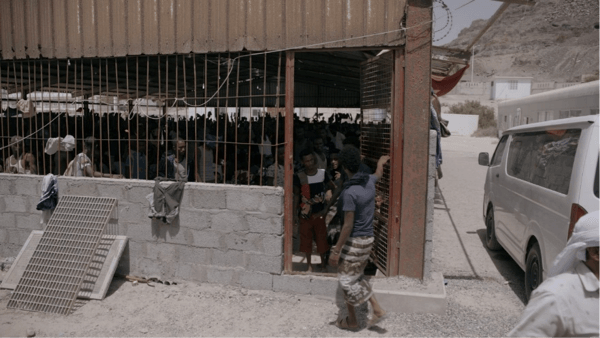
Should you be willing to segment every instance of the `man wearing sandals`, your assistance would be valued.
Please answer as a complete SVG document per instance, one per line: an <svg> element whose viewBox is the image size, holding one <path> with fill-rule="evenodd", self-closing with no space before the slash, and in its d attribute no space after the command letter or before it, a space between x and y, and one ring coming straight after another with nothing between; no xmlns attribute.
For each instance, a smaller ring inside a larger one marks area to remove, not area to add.
<svg viewBox="0 0 600 338"><path fill-rule="evenodd" d="M386 314L377 301L368 281L364 279L364 270L371 252L374 240L373 233L373 222L375 206L375 183L383 174L383 165L389 161L389 156L383 156L379 159L375 174L369 175L359 171L361 160L359 150L353 147L345 147L339 156L342 167L348 176L348 180L344 184L344 189L341 194L342 206L344 213L344 222L338 242L331 252L329 264L334 267L338 266L338 275L340 286L344 292L345 299L348 309L348 316L344 318L339 318L336 323L339 328L354 331L359 329L355 308L368 300L371 305L368 326L369 328L383 319Z"/></svg>

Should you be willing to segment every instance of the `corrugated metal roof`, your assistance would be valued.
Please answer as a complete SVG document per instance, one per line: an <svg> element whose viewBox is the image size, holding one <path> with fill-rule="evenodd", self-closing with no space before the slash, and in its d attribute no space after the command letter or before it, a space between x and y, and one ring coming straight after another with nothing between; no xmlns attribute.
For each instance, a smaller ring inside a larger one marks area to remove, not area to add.
<svg viewBox="0 0 600 338"><path fill-rule="evenodd" d="M406 0L47 0L1 0L0 5L0 45L1 55L3 59L100 57L151 54L195 53L255 51L306 48L311 49L349 47L373 47L398 46L404 43L404 36L400 30Z"/></svg>

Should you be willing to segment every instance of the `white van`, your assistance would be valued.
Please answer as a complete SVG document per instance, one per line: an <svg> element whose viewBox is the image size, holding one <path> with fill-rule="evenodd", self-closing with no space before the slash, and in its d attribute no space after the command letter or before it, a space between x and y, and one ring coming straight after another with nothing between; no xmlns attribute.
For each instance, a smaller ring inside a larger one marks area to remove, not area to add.
<svg viewBox="0 0 600 338"><path fill-rule="evenodd" d="M600 140L597 114L518 126L504 132L490 162L488 153L479 153L479 164L489 166L484 189L483 214L487 230L486 243L490 250L505 249L525 272L525 288L527 297L544 279L558 253L564 248L576 221L585 214L600 209L598 173Z"/></svg>

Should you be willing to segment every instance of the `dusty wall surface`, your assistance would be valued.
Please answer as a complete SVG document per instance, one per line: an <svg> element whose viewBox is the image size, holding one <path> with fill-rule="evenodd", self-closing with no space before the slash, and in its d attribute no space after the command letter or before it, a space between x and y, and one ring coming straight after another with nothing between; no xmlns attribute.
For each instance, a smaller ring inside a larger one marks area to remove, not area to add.
<svg viewBox="0 0 600 338"><path fill-rule="evenodd" d="M448 121L448 128L453 135L470 136L477 130L478 126L478 122L479 116L477 115L455 114L451 114L443 113L442 118Z"/></svg>
<svg viewBox="0 0 600 338"><path fill-rule="evenodd" d="M488 95L490 88L490 82L460 82L447 94L454 95Z"/></svg>
<svg viewBox="0 0 600 338"><path fill-rule="evenodd" d="M154 181L78 178L59 177L59 195L114 197L118 199L118 218L119 234L128 236L129 242L116 273L148 277L154 276L163 280L188 280L245 286L250 289L271 289L273 285L273 275L281 275L283 264L283 190L278 188L232 186L189 183L185 186L179 217L170 225L148 217L148 203L146 196L153 191ZM41 212L35 209L40 196L42 176L2 174L0 178L0 255L5 257L16 256L32 230L43 230L40 222Z"/></svg>

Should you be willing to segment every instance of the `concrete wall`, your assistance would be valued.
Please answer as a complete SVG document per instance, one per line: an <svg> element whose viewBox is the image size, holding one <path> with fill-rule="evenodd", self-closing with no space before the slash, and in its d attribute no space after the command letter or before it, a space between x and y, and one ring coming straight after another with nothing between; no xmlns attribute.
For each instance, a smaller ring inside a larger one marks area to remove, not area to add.
<svg viewBox="0 0 600 338"><path fill-rule="evenodd" d="M448 120L448 128L453 135L468 136L472 135L478 128L478 123L479 115L454 114L450 114L442 113L442 119Z"/></svg>
<svg viewBox="0 0 600 338"><path fill-rule="evenodd" d="M490 88L490 82L459 82L453 89L453 90L448 93L448 95L488 95Z"/></svg>
<svg viewBox="0 0 600 338"><path fill-rule="evenodd" d="M117 273L141 276L153 276L163 280L187 280L245 286L250 289L273 289L273 277L281 275L283 266L283 190L279 188L257 187L188 183L185 187L179 218L170 225L147 217L148 203L146 196L153 191L154 181L120 180L59 177L59 194L118 198L118 218L119 234L129 237L128 246L120 262ZM0 256L16 256L32 230L43 230L40 224L41 211L34 210L40 197L41 176L1 174L0 182Z"/></svg>

